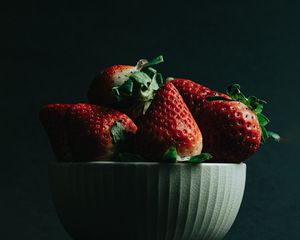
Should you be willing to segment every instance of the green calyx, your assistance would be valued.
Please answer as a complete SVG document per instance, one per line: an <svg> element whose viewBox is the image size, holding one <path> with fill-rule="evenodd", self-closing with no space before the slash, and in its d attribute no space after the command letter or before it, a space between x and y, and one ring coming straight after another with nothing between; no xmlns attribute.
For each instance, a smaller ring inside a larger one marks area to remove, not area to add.
<svg viewBox="0 0 300 240"><path fill-rule="evenodd" d="M171 147L167 149L163 156L163 160L166 162L176 162L177 160L178 154L177 156L177 151L175 147Z"/></svg>
<svg viewBox="0 0 300 240"><path fill-rule="evenodd" d="M208 160L212 158L212 157L213 156L208 153L202 153L198 155L194 156L181 158L177 153L177 151L175 147L171 147L167 149L163 156L164 163L165 162L174 162L172 163L179 162L197 163L201 163Z"/></svg>
<svg viewBox="0 0 300 240"><path fill-rule="evenodd" d="M164 83L162 75L155 70L152 66L154 66L164 61L162 56L159 56L149 61L144 59L138 61L137 66L138 71L134 72L129 76L128 80L124 82L121 86L115 87L112 88L112 92L116 97L119 102L131 100L141 106L143 114L147 111L156 93L159 89Z"/></svg>
<svg viewBox="0 0 300 240"><path fill-rule="evenodd" d="M276 133L271 131L267 131L266 126L270 121L266 116L262 113L264 106L267 102L258 98L254 96L251 96L247 97L241 92L239 84L231 84L227 89L226 93L230 98L223 97L216 94L215 96L210 96L206 97L206 100L209 101L223 100L224 101L238 101L243 103L256 114L257 118L259 122L262 134L262 142L264 143L268 139L272 139L276 141L280 141L280 136Z"/></svg>
<svg viewBox="0 0 300 240"><path fill-rule="evenodd" d="M164 153L163 158L163 162L168 163L177 163L175 162L182 163L201 163L208 160L212 158L212 156L208 153L202 153L198 155L190 157L181 158L177 153L177 151L175 147L171 147ZM115 160L122 162L146 162L147 160L143 157L138 154L136 154L129 152L121 152L116 156Z"/></svg>
<svg viewBox="0 0 300 240"><path fill-rule="evenodd" d="M117 154L129 151L132 151L134 146L132 145L134 144L133 140L134 134L131 132L126 130L126 129L123 125L120 120L118 120L114 122L114 123L110 128L110 133L114 147L114 152Z"/></svg>
<svg viewBox="0 0 300 240"><path fill-rule="evenodd" d="M113 140L113 143L116 144L120 143L122 141L126 138L126 131L125 127L121 124L120 120L116 120L112 126L111 126L110 130L111 136Z"/></svg>

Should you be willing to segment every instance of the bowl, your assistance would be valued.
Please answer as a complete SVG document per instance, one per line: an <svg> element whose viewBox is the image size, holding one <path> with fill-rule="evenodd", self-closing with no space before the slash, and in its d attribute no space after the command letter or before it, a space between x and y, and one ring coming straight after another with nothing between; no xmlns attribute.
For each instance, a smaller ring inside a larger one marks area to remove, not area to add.
<svg viewBox="0 0 300 240"><path fill-rule="evenodd" d="M203 163L199 164L179 163L127 162L90 162L86 163L54 163L50 165L49 172L50 187L57 213L66 231L76 240L122 239L127 240L189 240L212 239L222 239L228 231L236 218L243 196L246 174L246 167L245 163L235 164Z"/></svg>

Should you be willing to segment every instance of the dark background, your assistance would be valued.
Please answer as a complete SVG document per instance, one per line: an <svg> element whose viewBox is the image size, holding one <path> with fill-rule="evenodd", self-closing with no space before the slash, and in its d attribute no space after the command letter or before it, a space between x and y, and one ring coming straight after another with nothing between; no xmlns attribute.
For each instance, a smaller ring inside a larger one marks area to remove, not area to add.
<svg viewBox="0 0 300 240"><path fill-rule="evenodd" d="M299 1L211 1L185 1L103 2L32 1L23 2L2 10L3 24L1 38L5 42L1 46L1 121L1 157L0 238L5 240L16 239L50 240L69 239L59 222L52 204L47 181L47 165L54 157L46 136L38 120L38 111L43 104L55 102L73 102L84 101L86 90L95 73L103 67L118 63L133 64L140 58L150 58L160 54L164 54L166 62L160 67L166 76L178 76L192 79L217 90L222 90L230 83L239 82L247 93L258 96L269 101L265 111L271 119L270 127L280 133L284 139L280 144L272 143L265 144L257 154L247 161L248 173L244 199L238 216L226 239L264 239L300 239L299 153L299 103L298 98L300 71L300 30Z"/></svg>

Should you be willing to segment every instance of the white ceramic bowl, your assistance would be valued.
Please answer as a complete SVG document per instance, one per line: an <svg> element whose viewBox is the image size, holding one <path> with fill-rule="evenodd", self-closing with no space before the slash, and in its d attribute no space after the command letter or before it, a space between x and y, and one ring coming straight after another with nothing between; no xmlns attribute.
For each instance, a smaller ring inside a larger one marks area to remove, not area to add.
<svg viewBox="0 0 300 240"><path fill-rule="evenodd" d="M58 215L66 230L75 240L118 239L129 240L188 240L213 239L222 239L230 228L236 217L241 203L245 185L246 169L246 164L227 164L205 163L200 164L178 163L152 163L148 162L136 163L100 162L92 162L88 163L56 163L50 165L50 186Z"/></svg>

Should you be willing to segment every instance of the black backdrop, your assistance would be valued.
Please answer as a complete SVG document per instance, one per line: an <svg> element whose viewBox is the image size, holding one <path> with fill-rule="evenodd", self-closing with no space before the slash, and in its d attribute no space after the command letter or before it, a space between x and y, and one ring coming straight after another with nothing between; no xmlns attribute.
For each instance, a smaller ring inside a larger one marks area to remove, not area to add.
<svg viewBox="0 0 300 240"><path fill-rule="evenodd" d="M2 29L1 62L1 145L1 195L0 199L1 239L69 239L59 222L52 204L47 184L47 165L54 157L45 134L39 123L37 115L42 104L53 102L76 102L85 100L85 93L89 83L97 71L106 66L118 63L134 64L139 57L150 58L160 54L164 54L166 62L161 66L161 70L170 76L187 77L215 89L222 90L230 83L239 82L247 94L254 94L269 101L266 110L272 121L269 127L281 133L284 139L280 144L271 143L265 144L257 154L247 161L248 169L247 183L243 202L238 216L226 239L300 239L300 228L299 159L297 148L300 134L298 96L300 69L299 3L291 1L223 1L212 0L208 1L114 2L58 1L29 1L17 4L3 11L2 15L5 25Z"/></svg>

